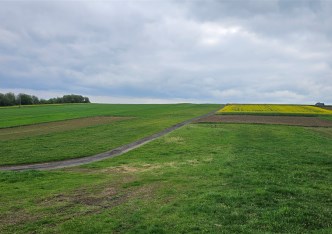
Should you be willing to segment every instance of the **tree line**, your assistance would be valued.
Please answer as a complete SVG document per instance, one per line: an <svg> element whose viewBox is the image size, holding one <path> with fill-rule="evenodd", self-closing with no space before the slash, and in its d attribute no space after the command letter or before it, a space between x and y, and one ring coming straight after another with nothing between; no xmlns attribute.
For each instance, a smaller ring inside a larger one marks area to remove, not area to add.
<svg viewBox="0 0 332 234"><path fill-rule="evenodd" d="M71 103L90 103L90 101L88 97L84 97L81 95L77 95L73 94L69 95L65 95L62 97L51 98L47 100L45 99L40 99L34 95L30 95L23 93L16 95L10 92L5 94L1 93L0 94L0 106L4 106L25 105L46 104L50 104Z"/></svg>

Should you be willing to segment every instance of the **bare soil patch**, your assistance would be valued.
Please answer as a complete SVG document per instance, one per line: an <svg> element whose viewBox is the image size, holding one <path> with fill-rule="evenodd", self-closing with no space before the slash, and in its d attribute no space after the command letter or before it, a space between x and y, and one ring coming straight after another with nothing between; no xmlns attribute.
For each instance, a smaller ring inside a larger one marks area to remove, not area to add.
<svg viewBox="0 0 332 234"><path fill-rule="evenodd" d="M219 122L226 123L244 123L267 124L272 124L293 125L299 126L318 127L332 127L332 121L327 120L316 117L289 116L265 116L243 115L213 115L200 119L195 122L204 122L215 123Z"/></svg>
<svg viewBox="0 0 332 234"><path fill-rule="evenodd" d="M321 108L329 110L332 110L332 106L325 106L321 107Z"/></svg>
<svg viewBox="0 0 332 234"><path fill-rule="evenodd" d="M101 116L96 117L92 117L75 119L45 123L31 125L0 129L0 140L4 140L17 139L25 137L40 135L52 133L57 132L62 132L81 128L86 127L98 125L111 123L115 121L125 120L131 117L119 117Z"/></svg>

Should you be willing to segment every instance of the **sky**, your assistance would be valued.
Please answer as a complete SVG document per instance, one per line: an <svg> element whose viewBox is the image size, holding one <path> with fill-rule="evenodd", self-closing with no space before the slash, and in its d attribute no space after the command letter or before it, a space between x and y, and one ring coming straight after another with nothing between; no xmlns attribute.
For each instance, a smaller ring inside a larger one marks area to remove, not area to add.
<svg viewBox="0 0 332 234"><path fill-rule="evenodd" d="M135 1L27 1L0 1L0 92L23 92L43 98L48 98L70 94L80 94L89 97L92 102L107 103L177 103L181 102L202 103L278 103L311 104L318 102L332 103L332 0L291 0L260 0L234 1L200 0L177 1L173 0Z"/></svg>

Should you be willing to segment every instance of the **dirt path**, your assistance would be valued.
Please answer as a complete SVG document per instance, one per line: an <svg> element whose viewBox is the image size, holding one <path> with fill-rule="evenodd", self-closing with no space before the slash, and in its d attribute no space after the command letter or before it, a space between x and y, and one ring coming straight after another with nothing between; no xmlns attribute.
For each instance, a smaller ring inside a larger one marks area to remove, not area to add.
<svg viewBox="0 0 332 234"><path fill-rule="evenodd" d="M109 151L92 156L74 159L53 162L32 164L19 165L5 166L0 166L0 170L5 171L10 171L31 170L48 170L69 167L76 166L98 161L105 159L114 157L119 156L127 152L139 147L156 139L181 127L196 121L201 118L204 118L212 115L216 112L214 111L207 114L197 117L185 121L172 126L160 132L125 145L121 146Z"/></svg>

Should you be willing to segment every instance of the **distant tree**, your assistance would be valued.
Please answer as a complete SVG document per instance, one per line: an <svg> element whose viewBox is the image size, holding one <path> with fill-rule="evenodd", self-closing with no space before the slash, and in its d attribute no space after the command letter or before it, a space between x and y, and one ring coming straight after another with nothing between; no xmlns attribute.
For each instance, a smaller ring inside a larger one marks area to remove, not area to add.
<svg viewBox="0 0 332 234"><path fill-rule="evenodd" d="M64 103L84 103L84 97L80 95L70 94L72 95L64 95L63 98L62 97Z"/></svg>
<svg viewBox="0 0 332 234"><path fill-rule="evenodd" d="M15 104L17 105L21 105L21 94L17 94L19 95L16 95L15 100Z"/></svg>
<svg viewBox="0 0 332 234"><path fill-rule="evenodd" d="M88 97L84 97L84 103L90 103L90 101Z"/></svg>
<svg viewBox="0 0 332 234"><path fill-rule="evenodd" d="M50 98L47 102L47 104L55 104L56 102L56 98Z"/></svg>
<svg viewBox="0 0 332 234"><path fill-rule="evenodd" d="M70 103L75 102L72 100L72 96L70 95L64 95L62 98L64 103Z"/></svg>
<svg viewBox="0 0 332 234"><path fill-rule="evenodd" d="M49 102L45 99L40 99L39 102L39 104L47 104Z"/></svg>
<svg viewBox="0 0 332 234"><path fill-rule="evenodd" d="M4 106L5 100L5 95L2 93L0 93L0 106Z"/></svg>
<svg viewBox="0 0 332 234"><path fill-rule="evenodd" d="M10 92L5 94L4 93L4 98L5 102L4 105L6 106L10 106L15 105L15 94Z"/></svg>
<svg viewBox="0 0 332 234"><path fill-rule="evenodd" d="M0 93L0 106L10 106L15 105L15 94L11 93L8 93L4 94Z"/></svg>
<svg viewBox="0 0 332 234"><path fill-rule="evenodd" d="M57 97L55 102L58 104L64 103L63 98L59 97Z"/></svg>
<svg viewBox="0 0 332 234"><path fill-rule="evenodd" d="M16 104L27 105L32 105L33 103L33 101L32 96L31 96L27 94L21 93L18 95L18 99L20 99L16 101L20 102Z"/></svg>
<svg viewBox="0 0 332 234"><path fill-rule="evenodd" d="M40 102L39 103L39 98L33 95L32 97L31 95L32 101L32 102L35 106L35 104L39 104Z"/></svg>
<svg viewBox="0 0 332 234"><path fill-rule="evenodd" d="M69 94L71 95L65 95L62 97L51 98L47 100L43 99L39 99L37 96L25 94L26 93L20 93L16 97L14 93L5 93L7 94L0 93L0 106L24 105L39 104L49 104L70 103L90 103L90 101L88 97L84 97L81 95Z"/></svg>

